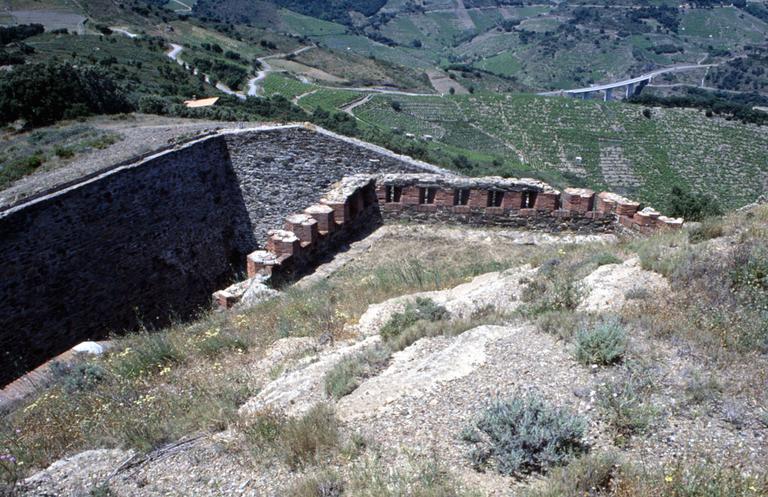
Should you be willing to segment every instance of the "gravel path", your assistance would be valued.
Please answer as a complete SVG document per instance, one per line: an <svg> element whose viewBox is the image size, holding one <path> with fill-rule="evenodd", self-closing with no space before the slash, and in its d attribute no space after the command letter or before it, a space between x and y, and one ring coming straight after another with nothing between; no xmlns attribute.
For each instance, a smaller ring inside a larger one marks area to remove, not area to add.
<svg viewBox="0 0 768 497"><path fill-rule="evenodd" d="M44 191L61 184L76 180L84 176L109 167L113 165L173 144L190 137L223 128L239 128L254 127L256 123L240 122L224 122L171 118L165 118L157 116L139 115L124 119L103 117L90 120L87 123L96 129L115 132L122 136L121 140L104 149L78 156L74 161L61 168L24 177L17 181L10 187L0 192L0 209L6 207L34 194Z"/></svg>

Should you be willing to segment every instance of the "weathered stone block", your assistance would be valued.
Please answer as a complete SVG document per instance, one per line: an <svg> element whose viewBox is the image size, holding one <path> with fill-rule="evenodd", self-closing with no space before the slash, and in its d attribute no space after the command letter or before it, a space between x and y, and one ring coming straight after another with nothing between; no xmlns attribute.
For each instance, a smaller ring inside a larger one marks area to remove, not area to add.
<svg viewBox="0 0 768 497"><path fill-rule="evenodd" d="M238 298L234 295L230 293L225 290L220 290L213 293L213 297L214 303L218 308L223 309L228 309L234 306L238 302Z"/></svg>
<svg viewBox="0 0 768 497"><path fill-rule="evenodd" d="M322 232L327 233L333 231L335 228L335 221L334 210L331 206L323 204L314 204L303 211L317 221L317 226L318 232Z"/></svg>
<svg viewBox="0 0 768 497"><path fill-rule="evenodd" d="M518 209L522 208L522 192L516 191L509 191L504 193L501 204L501 207L508 210L514 209Z"/></svg>
<svg viewBox="0 0 768 497"><path fill-rule="evenodd" d="M293 232L303 244L313 244L317 241L318 235L318 223L314 218L307 214L294 214L287 217L285 223L285 230Z"/></svg>
<svg viewBox="0 0 768 497"><path fill-rule="evenodd" d="M453 190L443 189L441 188L436 191L434 199L434 204L440 206L452 206L454 202L454 194Z"/></svg>
<svg viewBox="0 0 768 497"><path fill-rule="evenodd" d="M595 192L589 189L583 188L566 188L562 193L561 199L562 201L562 208L570 211L584 213L593 210L593 203L595 195Z"/></svg>
<svg viewBox="0 0 768 497"><path fill-rule="evenodd" d="M246 260L247 272L249 278L252 278L258 275L263 275L267 276L272 275L273 268L279 264L277 254L263 250L259 250L253 252L247 256Z"/></svg>
<svg viewBox="0 0 768 497"><path fill-rule="evenodd" d="M488 198L489 192L486 190L475 189L471 189L468 204L470 207L479 208L484 208L488 206Z"/></svg>
<svg viewBox="0 0 768 497"><path fill-rule="evenodd" d="M539 192L536 197L534 208L537 210L550 211L557 209L559 200L559 194L550 192Z"/></svg>
<svg viewBox="0 0 768 497"><path fill-rule="evenodd" d="M291 256L297 254L300 249L300 242L298 237L293 232L284 230L270 230L268 233L267 250L274 253L278 257L286 255Z"/></svg>

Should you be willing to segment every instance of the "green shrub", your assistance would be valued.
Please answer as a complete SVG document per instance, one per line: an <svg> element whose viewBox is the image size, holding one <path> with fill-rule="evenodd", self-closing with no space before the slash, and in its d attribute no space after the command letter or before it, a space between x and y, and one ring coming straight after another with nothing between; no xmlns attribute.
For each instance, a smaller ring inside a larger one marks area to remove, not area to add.
<svg viewBox="0 0 768 497"><path fill-rule="evenodd" d="M319 457L336 449L339 443L339 425L332 407L325 404L317 404L301 417L288 419L280 430L280 446L285 463L294 469L317 461Z"/></svg>
<svg viewBox="0 0 768 497"><path fill-rule="evenodd" d="M608 252L601 252L592 256L589 261L599 267L599 266L611 264L620 264L624 261L612 254Z"/></svg>
<svg viewBox="0 0 768 497"><path fill-rule="evenodd" d="M44 163L45 159L42 155L34 154L33 155L13 160L0 166L0 187L4 187L16 180L32 173Z"/></svg>
<svg viewBox="0 0 768 497"><path fill-rule="evenodd" d="M607 421L613 430L616 443L620 445L625 444L632 435L644 432L650 427L658 413L650 403L650 396L653 391L653 379L650 371L644 367L633 364L626 364L621 372L620 376L616 380L602 385L598 390L597 402Z"/></svg>
<svg viewBox="0 0 768 497"><path fill-rule="evenodd" d="M552 310L544 312L537 317L536 321L536 325L539 330L563 340L570 340L576 333L580 326L583 319L581 315L570 310Z"/></svg>
<svg viewBox="0 0 768 497"><path fill-rule="evenodd" d="M725 225L722 218L708 218L704 220L697 226L689 230L688 235L689 242L693 244L716 238L722 237L725 233Z"/></svg>
<svg viewBox="0 0 768 497"><path fill-rule="evenodd" d="M54 151L55 155L61 158L69 158L74 157L75 153L72 149L65 147L59 146L54 148Z"/></svg>
<svg viewBox="0 0 768 497"><path fill-rule="evenodd" d="M449 314L444 307L437 304L429 298L418 297L414 302L408 304L402 312L393 314L389 321L381 328L381 337L386 341L394 339L405 330L421 320L434 322L448 318Z"/></svg>
<svg viewBox="0 0 768 497"><path fill-rule="evenodd" d="M571 311L577 308L583 297L583 290L580 284L571 272L563 271L550 272L540 269L539 278L532 281L523 291L522 300L525 304L521 311L530 317L534 317L549 311Z"/></svg>
<svg viewBox="0 0 768 497"><path fill-rule="evenodd" d="M605 495L610 495L617 476L618 458L615 453L604 453L592 454L573 459L567 466L554 468L542 485L535 487L524 495L527 497L577 497Z"/></svg>
<svg viewBox="0 0 768 497"><path fill-rule="evenodd" d="M77 66L52 62L45 64L28 64L16 66L13 71L0 73L0 121L7 122L23 119L35 126L48 124L63 118L72 118L88 114L110 114L131 111L131 105L121 89L116 84L109 73L102 69L89 66Z"/></svg>
<svg viewBox="0 0 768 497"><path fill-rule="evenodd" d="M166 332L158 332L154 333L143 331L126 340L127 346L120 351L115 351L112 355L111 370L118 375L127 378L135 377L156 372L165 365L183 362L185 355Z"/></svg>
<svg viewBox="0 0 768 497"><path fill-rule="evenodd" d="M674 217L681 217L689 221L700 221L708 217L716 216L724 214L715 199L705 194L693 193L676 186L671 189L667 210L669 216Z"/></svg>
<svg viewBox="0 0 768 497"><path fill-rule="evenodd" d="M162 97L155 95L144 95L139 98L138 103L138 110L143 113L163 115L168 112L168 102Z"/></svg>
<svg viewBox="0 0 768 497"><path fill-rule="evenodd" d="M247 350L249 345L244 338L226 329L222 330L220 326L204 331L200 333L194 343L197 350L203 355L209 358L215 357L224 352L235 350L243 352Z"/></svg>
<svg viewBox="0 0 768 497"><path fill-rule="evenodd" d="M293 485L288 492L288 497L342 497L344 490L344 485L338 474L331 472L325 472L317 475L311 475L302 479Z"/></svg>
<svg viewBox="0 0 768 497"><path fill-rule="evenodd" d="M553 408L536 396L530 395L492 402L471 427L466 428L462 433L462 439L475 445L470 456L476 469L481 470L492 463L496 470L503 475L511 475L535 472L545 472L551 467L563 464L572 456L587 451L583 441L586 430L586 420L564 408Z"/></svg>
<svg viewBox="0 0 768 497"><path fill-rule="evenodd" d="M325 392L336 400L355 390L363 380L376 374L385 367L391 354L389 350L385 347L378 345L357 354L343 358L325 376Z"/></svg>
<svg viewBox="0 0 768 497"><path fill-rule="evenodd" d="M617 319L604 321L589 329L583 329L576 335L575 352L576 359L581 363L589 365L593 364L604 365L613 364L621 360L626 350L627 342L627 336L624 328Z"/></svg>
<svg viewBox="0 0 768 497"><path fill-rule="evenodd" d="M92 389L99 383L105 379L107 372L103 367L97 364L87 363L80 363L72 365L58 362L54 362L50 367L55 379L61 383L66 391L71 393L87 391Z"/></svg>

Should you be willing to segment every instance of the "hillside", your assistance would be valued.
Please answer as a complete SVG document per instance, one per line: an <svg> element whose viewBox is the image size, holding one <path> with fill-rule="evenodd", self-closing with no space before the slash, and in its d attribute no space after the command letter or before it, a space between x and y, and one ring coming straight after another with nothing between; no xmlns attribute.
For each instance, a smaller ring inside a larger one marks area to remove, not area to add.
<svg viewBox="0 0 768 497"><path fill-rule="evenodd" d="M674 185L716 197L724 207L737 207L752 201L766 190L768 166L765 161L768 128L705 115L702 110L653 108L646 118L642 107L618 103L546 98L528 95L502 95L484 94L440 97L370 94L362 101L363 92L332 90L271 74L265 83L265 93L283 95L309 111L317 107L332 110L359 101L350 111L362 128L413 136L408 141L424 148L448 166L470 175L491 174L538 177L560 185L582 184L594 188L622 192L663 208L667 203L671 189Z"/></svg>
<svg viewBox="0 0 768 497"><path fill-rule="evenodd" d="M639 239L617 239L613 236L549 235L494 229L405 224L384 226L315 274L256 306L208 315L193 323L116 339L109 353L61 369L55 382L5 417L0 437L2 478L25 495L157 495L173 492L189 495L372 496L579 496L587 489L596 496L726 495L744 497L768 493L766 399L761 379L765 368L765 209L764 205L680 231ZM526 423L565 441L548 453L526 444L524 431L504 445L492 437L513 425Z"/></svg>

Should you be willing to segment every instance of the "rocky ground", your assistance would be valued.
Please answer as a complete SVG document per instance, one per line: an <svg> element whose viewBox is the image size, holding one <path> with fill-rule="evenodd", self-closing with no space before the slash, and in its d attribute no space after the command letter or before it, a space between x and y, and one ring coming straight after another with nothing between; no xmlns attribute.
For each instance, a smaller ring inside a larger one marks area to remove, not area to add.
<svg viewBox="0 0 768 497"><path fill-rule="evenodd" d="M597 405L597 392L608 382L621 381L627 373L622 366L600 367L575 361L571 344L538 330L535 324L515 315L525 287L537 277L537 270L523 265L503 271L484 274L452 289L398 297L370 306L357 323L349 326L349 340L321 342L314 338L283 338L274 343L252 367L253 377L263 385L259 393L239 409L243 421L270 410L297 417L319 402L333 402L344 432L361 434L388 466L396 466L413 457L438 457L459 480L489 496L515 496L530 483L472 469L467 458L469 447L458 435L489 400L532 391L554 405L567 406L589 420L586 441L594 451L615 450L650 468L683 460L706 460L739 465L745 472L768 464L768 427L755 417L756 407L747 392L718 400L691 401L689 387L693 378L708 371L701 358L684 346L663 345L651 336L636 334L630 338L630 353L641 359L653 388L647 403L654 407L653 421L647 433L619 443ZM25 481L26 496L76 495L105 481L117 496L184 495L283 496L287 487L309 469L292 471L282 462L254 457L244 447L241 434L235 425L222 433L197 435L145 456L122 450L89 451L61 461ZM392 356L384 369L361 383L352 393L334 401L324 391L324 377L341 359L379 344L382 325L417 297L427 297L446 308L455 322L493 309L498 317L494 324L483 324L455 336L425 337ZM589 313L618 313L649 298L664 299L670 287L661 275L643 270L635 257L629 257L621 263L603 264L581 281L586 293L579 310ZM392 238L405 235L448 243L504 243L537 246L567 242L615 241L609 237L563 237L498 230L477 230L391 225L353 246L311 278L326 277ZM327 464L343 473L347 462L336 457Z"/></svg>

